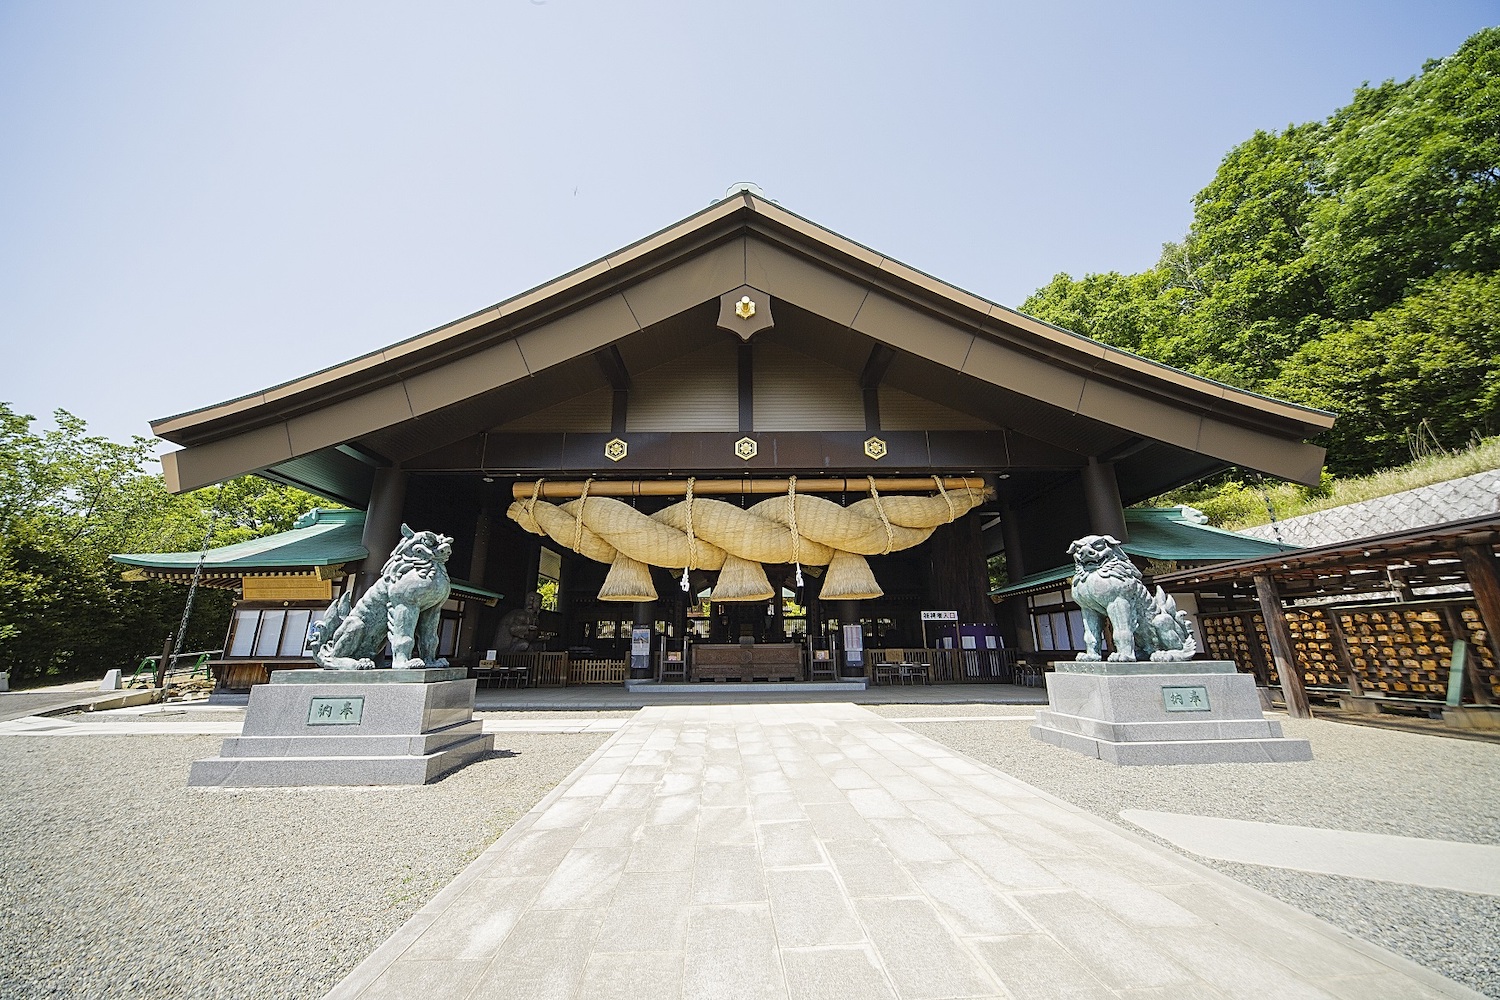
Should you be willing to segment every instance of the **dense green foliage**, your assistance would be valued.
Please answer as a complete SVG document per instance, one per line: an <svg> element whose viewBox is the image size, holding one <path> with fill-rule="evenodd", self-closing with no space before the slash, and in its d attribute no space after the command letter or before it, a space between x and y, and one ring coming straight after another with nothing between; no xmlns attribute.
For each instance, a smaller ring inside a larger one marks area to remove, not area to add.
<svg viewBox="0 0 1500 1000"><path fill-rule="evenodd" d="M12 671L12 684L101 675L111 667L132 667L142 656L160 651L164 637L179 625L188 589L160 582L125 583L110 553L197 550L203 544L212 511L218 511L211 544L225 544L290 528L297 515L319 502L313 496L251 477L182 496L168 494L160 476L144 470L155 460L152 440L138 436L126 445L89 435L83 421L60 409L54 416L55 429L34 430L34 419L0 402L0 668ZM226 628L229 594L200 589L184 649L217 648Z"/></svg>
<svg viewBox="0 0 1500 1000"><path fill-rule="evenodd" d="M1209 185L1196 195L1193 225L1181 244L1167 244L1156 266L1142 274L1059 275L1022 304L1022 311L1102 341L1225 382L1339 413L1339 423L1326 439L1329 467L1339 474L1366 472L1408 459L1406 435L1422 422L1447 447L1463 446L1473 432L1493 433L1500 413L1500 27L1473 35L1452 57L1430 62L1411 80L1358 88L1353 101L1326 120L1255 135L1229 152Z"/></svg>

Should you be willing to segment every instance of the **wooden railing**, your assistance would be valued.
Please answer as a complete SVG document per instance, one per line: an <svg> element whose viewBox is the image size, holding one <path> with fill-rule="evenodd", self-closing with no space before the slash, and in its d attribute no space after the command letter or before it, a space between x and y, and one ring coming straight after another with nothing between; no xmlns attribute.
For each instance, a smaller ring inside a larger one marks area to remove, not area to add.
<svg viewBox="0 0 1500 1000"><path fill-rule="evenodd" d="M865 659L867 675L873 675L873 664L902 661L927 665L929 680L934 683L1016 683L1014 659L1008 649L922 649L892 648L867 650Z"/></svg>
<svg viewBox="0 0 1500 1000"><path fill-rule="evenodd" d="M621 659L611 660L588 660L571 660L568 665L568 683L573 684L623 684L630 661Z"/></svg>
<svg viewBox="0 0 1500 1000"><path fill-rule="evenodd" d="M567 652L525 652L521 653L501 653L496 658L496 665L502 667L523 667L527 669L526 685L530 686L551 687L566 686L568 681L569 658Z"/></svg>

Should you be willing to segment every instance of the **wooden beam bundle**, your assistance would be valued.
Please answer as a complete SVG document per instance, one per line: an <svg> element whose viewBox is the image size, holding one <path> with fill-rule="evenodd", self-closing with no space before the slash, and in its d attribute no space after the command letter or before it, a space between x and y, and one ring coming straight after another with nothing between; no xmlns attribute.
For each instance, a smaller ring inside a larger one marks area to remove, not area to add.
<svg viewBox="0 0 1500 1000"><path fill-rule="evenodd" d="M684 496L687 491L687 479L671 480L621 480L589 481L588 496L624 497L637 496ZM693 484L694 496L727 495L770 495L787 493L792 485L786 478L745 479L698 479ZM539 490L535 484L521 481L513 483L512 492L514 499L526 500L535 495L542 499L576 498L583 495L585 482L575 481L543 481ZM868 478L798 478L795 487L797 493L867 493L871 487ZM874 478L874 486L881 493L926 493L936 490L935 478L904 477L900 478ZM982 476L942 478L943 489L950 491L984 491L987 486Z"/></svg>

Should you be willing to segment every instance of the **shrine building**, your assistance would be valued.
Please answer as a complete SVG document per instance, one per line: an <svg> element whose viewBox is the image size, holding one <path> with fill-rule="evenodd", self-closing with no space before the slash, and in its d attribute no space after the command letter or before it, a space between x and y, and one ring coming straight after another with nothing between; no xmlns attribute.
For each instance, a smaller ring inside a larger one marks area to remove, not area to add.
<svg viewBox="0 0 1500 1000"><path fill-rule="evenodd" d="M237 553L213 549L204 560L211 582L240 592L225 652L245 684L302 657L300 631L341 591L369 587L406 524L454 536L443 653L478 670L520 667L524 681L655 679L803 680L869 671L871 650L949 649L973 654L938 679L1001 679L1037 640L1026 598L994 604L989 564L1001 553L1010 582L1062 567L1070 540L1090 533L1132 538L1125 507L1233 466L1296 482L1317 484L1325 452L1306 441L1332 426L1333 416L1197 377L1044 323L959 289L827 230L749 191L738 191L687 219L546 284L402 342L254 394L154 421L152 432L180 447L162 458L169 489L183 493L252 472L349 506ZM140 575L182 578L197 560L143 556L126 558ZM1191 517L1154 520L1153 532L1194 528Z"/></svg>

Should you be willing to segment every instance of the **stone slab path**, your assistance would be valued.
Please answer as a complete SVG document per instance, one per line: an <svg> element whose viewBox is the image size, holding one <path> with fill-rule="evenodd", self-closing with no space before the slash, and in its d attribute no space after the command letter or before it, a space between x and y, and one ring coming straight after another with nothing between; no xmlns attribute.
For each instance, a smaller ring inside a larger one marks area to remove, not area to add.
<svg viewBox="0 0 1500 1000"><path fill-rule="evenodd" d="M1478 994L1356 939L861 708L844 704L703 706L644 709L330 993L329 998L588 998L937 1000L941 998L1279 998L1474 997Z"/></svg>
<svg viewBox="0 0 1500 1000"><path fill-rule="evenodd" d="M1294 869L1311 872L1500 896L1500 846L1306 827L1142 810L1123 810L1120 816L1193 854L1234 862Z"/></svg>

